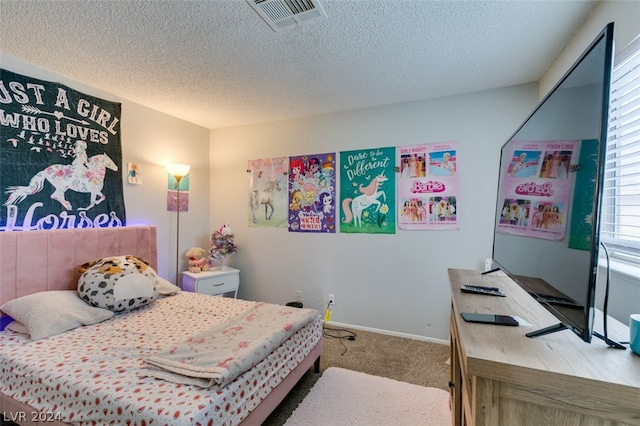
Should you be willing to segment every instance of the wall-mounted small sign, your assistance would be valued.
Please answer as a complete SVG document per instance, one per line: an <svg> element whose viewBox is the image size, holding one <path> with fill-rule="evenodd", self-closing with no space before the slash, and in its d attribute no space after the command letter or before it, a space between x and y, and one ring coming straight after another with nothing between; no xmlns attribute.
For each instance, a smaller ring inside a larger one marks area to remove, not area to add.
<svg viewBox="0 0 640 426"><path fill-rule="evenodd" d="M142 175L140 167L137 163L128 162L128 166L127 179L130 184L142 184Z"/></svg>

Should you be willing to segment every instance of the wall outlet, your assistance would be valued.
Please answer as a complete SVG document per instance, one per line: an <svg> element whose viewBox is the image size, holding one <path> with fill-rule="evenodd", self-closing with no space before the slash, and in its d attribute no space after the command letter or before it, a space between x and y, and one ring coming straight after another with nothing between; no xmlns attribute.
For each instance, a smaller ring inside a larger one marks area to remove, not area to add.
<svg viewBox="0 0 640 426"><path fill-rule="evenodd" d="M491 258L487 258L486 260L485 258L485 271L490 271L493 267L493 263Z"/></svg>
<svg viewBox="0 0 640 426"><path fill-rule="evenodd" d="M301 290L297 290L296 293L296 301L302 303L303 301L303 292Z"/></svg>
<svg viewBox="0 0 640 426"><path fill-rule="evenodd" d="M335 296L334 294L330 294L328 295L329 305L335 306Z"/></svg>

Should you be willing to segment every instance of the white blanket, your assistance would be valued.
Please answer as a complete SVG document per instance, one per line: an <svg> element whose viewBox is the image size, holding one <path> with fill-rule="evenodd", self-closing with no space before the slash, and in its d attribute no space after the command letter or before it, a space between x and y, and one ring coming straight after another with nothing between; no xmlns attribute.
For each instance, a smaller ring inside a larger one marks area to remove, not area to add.
<svg viewBox="0 0 640 426"><path fill-rule="evenodd" d="M311 322L318 316L318 311L311 309L300 309L291 307L260 303L250 308L228 321L189 338L146 359L147 366L141 370L141 375L159 378L177 383L196 385L202 387L222 388L241 374L254 366L300 329Z"/></svg>

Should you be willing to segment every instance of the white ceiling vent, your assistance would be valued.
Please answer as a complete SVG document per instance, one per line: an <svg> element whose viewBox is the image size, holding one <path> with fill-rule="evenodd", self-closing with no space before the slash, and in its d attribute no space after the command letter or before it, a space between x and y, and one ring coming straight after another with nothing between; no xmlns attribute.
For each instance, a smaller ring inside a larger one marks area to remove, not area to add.
<svg viewBox="0 0 640 426"><path fill-rule="evenodd" d="M326 19L326 14L317 0L246 0L252 7L274 31L278 32L289 27L306 24L318 20Z"/></svg>

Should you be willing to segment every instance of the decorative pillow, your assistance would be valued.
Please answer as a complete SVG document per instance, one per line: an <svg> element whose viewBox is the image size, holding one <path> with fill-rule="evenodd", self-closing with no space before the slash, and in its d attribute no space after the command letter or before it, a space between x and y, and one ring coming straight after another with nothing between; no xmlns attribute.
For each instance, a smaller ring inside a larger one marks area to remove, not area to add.
<svg viewBox="0 0 640 426"><path fill-rule="evenodd" d="M158 294L165 296L172 296L181 292L181 288L173 284L167 280L163 278L158 276L157 285L158 283Z"/></svg>
<svg viewBox="0 0 640 426"><path fill-rule="evenodd" d="M29 331L27 327L23 324L15 320L11 322L6 326L5 330L10 330L15 332L21 334L29 335Z"/></svg>
<svg viewBox="0 0 640 426"><path fill-rule="evenodd" d="M90 306L79 298L74 290L61 290L35 293L12 300L0 306L1 310L26 327L32 341L55 335L84 325L92 325L103 321L115 315L111 311Z"/></svg>
<svg viewBox="0 0 640 426"><path fill-rule="evenodd" d="M77 290L80 298L93 306L107 309L114 312L132 310L148 304L158 297L157 281L159 277L144 259L131 255L102 258L84 264L78 269L81 274Z"/></svg>

